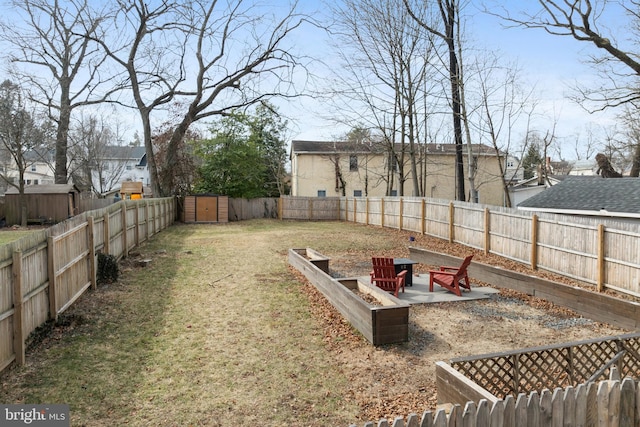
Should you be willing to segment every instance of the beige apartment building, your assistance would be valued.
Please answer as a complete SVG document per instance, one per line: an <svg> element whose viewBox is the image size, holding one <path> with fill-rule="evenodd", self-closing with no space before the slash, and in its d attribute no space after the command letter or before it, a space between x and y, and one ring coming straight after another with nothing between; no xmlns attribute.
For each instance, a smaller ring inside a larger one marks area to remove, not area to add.
<svg viewBox="0 0 640 427"><path fill-rule="evenodd" d="M345 196L349 197L424 196L434 198L455 200L456 194L455 165L455 144L420 144L417 159L417 170L420 177L419 191L423 194L413 194L410 159L407 146L397 144L394 148L396 161L390 153L390 149L380 145L356 144L349 142L319 141L295 141L291 142L291 195L303 197L326 197ZM503 180L501 175L499 162L504 162L504 158L491 147L474 143L472 156L477 166L477 174L475 180L479 203L504 206ZM468 156L464 154L465 190L470 201L469 183L466 178L468 173ZM405 180L403 185L400 181L400 169ZM401 161L403 168L398 167Z"/></svg>

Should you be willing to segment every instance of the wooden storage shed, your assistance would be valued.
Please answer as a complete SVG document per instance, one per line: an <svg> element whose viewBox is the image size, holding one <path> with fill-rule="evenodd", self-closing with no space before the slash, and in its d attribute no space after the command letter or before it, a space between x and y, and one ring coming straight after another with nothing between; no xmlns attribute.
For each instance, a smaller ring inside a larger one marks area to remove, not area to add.
<svg viewBox="0 0 640 427"><path fill-rule="evenodd" d="M78 214L79 191L73 184L48 184L46 185L37 185L25 186L24 192L27 215L28 222L55 223L65 220L70 217ZM18 189L11 187L5 192L5 207L6 221L7 225L21 224L21 212L20 195Z"/></svg>
<svg viewBox="0 0 640 427"><path fill-rule="evenodd" d="M184 222L191 223L203 223L228 222L228 215L229 207L228 196L210 195L204 193L199 195L191 195L185 197L184 206Z"/></svg>

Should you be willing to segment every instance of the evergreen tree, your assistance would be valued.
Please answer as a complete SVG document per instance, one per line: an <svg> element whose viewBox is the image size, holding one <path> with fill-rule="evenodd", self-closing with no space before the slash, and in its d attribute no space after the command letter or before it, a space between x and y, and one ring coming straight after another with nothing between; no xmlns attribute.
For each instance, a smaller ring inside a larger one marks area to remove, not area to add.
<svg viewBox="0 0 640 427"><path fill-rule="evenodd" d="M195 191L227 195L231 197L253 198L262 197L277 197L284 193L286 151L283 135L286 125L280 118L273 107L265 103L257 107L254 114L234 113L216 122L210 130L214 134L211 139L197 142L194 152L201 159L202 163L198 170L198 178L195 185Z"/></svg>
<svg viewBox="0 0 640 427"><path fill-rule="evenodd" d="M524 179L528 179L533 177L536 175L538 167L543 164L543 157L540 150L541 144L540 137L536 134L531 134L528 139L527 143L528 147L525 155L522 161L522 166L524 170Z"/></svg>

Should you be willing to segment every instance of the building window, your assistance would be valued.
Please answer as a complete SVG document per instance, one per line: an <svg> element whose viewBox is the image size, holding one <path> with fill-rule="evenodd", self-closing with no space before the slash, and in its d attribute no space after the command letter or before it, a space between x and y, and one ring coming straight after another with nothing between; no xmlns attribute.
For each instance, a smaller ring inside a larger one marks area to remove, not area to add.
<svg viewBox="0 0 640 427"><path fill-rule="evenodd" d="M39 183L38 179L34 179L33 181L33 185L38 185Z"/></svg>
<svg viewBox="0 0 640 427"><path fill-rule="evenodd" d="M34 172L36 171L36 166L37 165L33 164L31 166L31 171Z"/></svg>
<svg viewBox="0 0 640 427"><path fill-rule="evenodd" d="M392 154L390 154L389 157L389 163L391 171L395 173L399 171L399 166L396 157Z"/></svg>
<svg viewBox="0 0 640 427"><path fill-rule="evenodd" d="M131 169L132 171L132 166L131 165L127 165L126 168L126 170L130 171Z"/></svg>
<svg viewBox="0 0 640 427"><path fill-rule="evenodd" d="M326 190L318 190L317 193L317 197L326 197Z"/></svg>
<svg viewBox="0 0 640 427"><path fill-rule="evenodd" d="M358 171L358 160L357 155L350 155L349 159L349 163L350 171L355 172L353 171Z"/></svg>
<svg viewBox="0 0 640 427"><path fill-rule="evenodd" d="M354 197L362 197L362 190L354 190Z"/></svg>
<svg viewBox="0 0 640 427"><path fill-rule="evenodd" d="M391 192L390 196L397 196L397 190L391 190Z"/></svg>

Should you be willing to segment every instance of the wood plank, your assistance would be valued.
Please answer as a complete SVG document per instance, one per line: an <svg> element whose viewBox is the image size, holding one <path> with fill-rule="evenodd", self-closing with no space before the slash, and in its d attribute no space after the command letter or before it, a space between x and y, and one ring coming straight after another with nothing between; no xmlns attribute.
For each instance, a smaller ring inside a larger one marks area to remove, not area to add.
<svg viewBox="0 0 640 427"><path fill-rule="evenodd" d="M23 366L26 360L25 349L24 323L23 314L23 292L22 288L23 284L22 267L22 252L18 250L13 253L12 277L13 281L13 333L14 331L13 348L16 362L19 366Z"/></svg>
<svg viewBox="0 0 640 427"><path fill-rule="evenodd" d="M462 405L469 401L478 401L485 399L492 404L499 400L498 398L444 362L440 361L436 363L436 382L438 403L456 403Z"/></svg>

